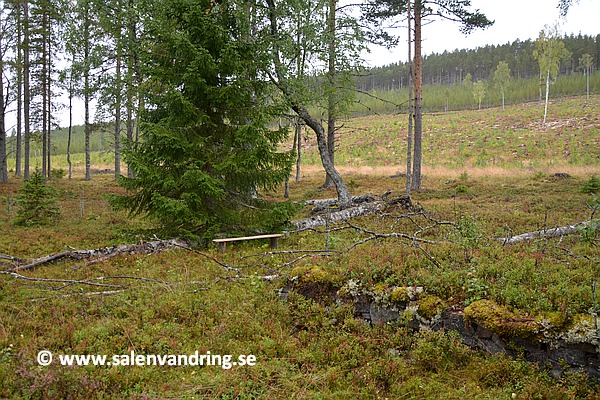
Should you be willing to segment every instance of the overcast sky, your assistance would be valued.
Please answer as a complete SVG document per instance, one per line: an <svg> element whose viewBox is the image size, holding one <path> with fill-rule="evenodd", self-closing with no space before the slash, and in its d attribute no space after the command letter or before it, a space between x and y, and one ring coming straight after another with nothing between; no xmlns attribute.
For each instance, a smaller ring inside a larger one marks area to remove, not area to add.
<svg viewBox="0 0 600 400"><path fill-rule="evenodd" d="M479 10L495 23L487 29L477 29L467 36L460 33L459 24L441 20L436 20L423 27L423 54L442 53L446 50L451 51L457 49L470 49L493 44L504 44L519 39L524 40L537 38L544 25L553 25L559 21L561 33L576 34L582 33L595 36L600 33L600 0L579 0L578 4L573 4L566 18L560 18L558 6L559 0L471 0L471 10ZM406 38L405 29L400 29L403 41L399 47L390 51L379 47L373 48L371 53L365 56L371 66L383 65L406 60Z"/></svg>

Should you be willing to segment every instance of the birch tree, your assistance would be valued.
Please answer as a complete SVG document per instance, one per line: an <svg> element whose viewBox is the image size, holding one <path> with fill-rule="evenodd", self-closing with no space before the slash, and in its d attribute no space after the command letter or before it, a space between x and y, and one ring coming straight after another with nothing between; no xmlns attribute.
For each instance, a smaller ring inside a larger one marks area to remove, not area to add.
<svg viewBox="0 0 600 400"><path fill-rule="evenodd" d="M534 58L538 61L540 72L540 82L545 76L545 102L543 119L543 123L546 123L549 98L550 83L551 79L555 79L558 74L561 60L570 58L571 54L565 47L561 40L557 25L551 28L547 26L541 31L535 43L535 49L533 53Z"/></svg>
<svg viewBox="0 0 600 400"><path fill-rule="evenodd" d="M257 40L261 41L264 60L262 73L268 76L273 85L277 88L288 105L304 122L315 134L320 157L326 173L337 189L339 206L345 207L351 204L351 197L348 189L330 157L327 131L320 119L309 111L308 105L318 104L323 95L316 98L313 95L333 90L339 90L338 85L322 87L317 93L310 85L314 85L316 79L309 80L305 79L301 80L296 79L292 66L296 65L297 53L292 42L294 22L290 19L289 6L295 2L265 0L264 7L257 7L257 16L260 20L260 34ZM327 70L322 60L331 50L327 23L324 18L321 27L326 27L325 32L322 28L313 32L308 44L312 50L311 57L305 61L311 63L312 73L315 77ZM310 14L310 19L316 22L325 15L318 12ZM343 43L348 43L354 38L345 37ZM341 41L336 43L336 50L342 43ZM342 53L336 51L336 58ZM339 66L341 57L336 59ZM336 69L337 77L340 69Z"/></svg>
<svg viewBox="0 0 600 400"><path fill-rule="evenodd" d="M591 72L592 72L593 60L592 56L590 54L586 53L587 54L583 54L579 61L582 68L583 68L585 76L586 76L586 101L589 101L589 97L590 87L589 81Z"/></svg>
<svg viewBox="0 0 600 400"><path fill-rule="evenodd" d="M494 82L500 87L502 95L502 105L503 111L505 108L505 85L509 82L510 78L510 70L508 64L504 61L500 61L494 73Z"/></svg>
<svg viewBox="0 0 600 400"><path fill-rule="evenodd" d="M478 81L473 84L473 95L478 104L478 110L481 110L481 105L482 101L485 97L486 90L485 89L485 83L482 81Z"/></svg>

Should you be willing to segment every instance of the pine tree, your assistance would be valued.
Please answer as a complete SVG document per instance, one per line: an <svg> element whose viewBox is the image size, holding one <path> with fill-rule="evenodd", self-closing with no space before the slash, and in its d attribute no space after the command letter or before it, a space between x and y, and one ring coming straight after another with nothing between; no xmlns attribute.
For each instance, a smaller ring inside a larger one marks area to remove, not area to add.
<svg viewBox="0 0 600 400"><path fill-rule="evenodd" d="M256 188L271 189L285 181L290 172L294 154L277 152L277 146L287 135L286 131L267 128L275 111L268 85L255 78L255 52L251 45L235 39L239 32L225 10L226 4L218 5L208 0L164 0L156 5L148 27L153 45L143 62L147 66L149 77L146 109L143 124L144 140L124 152L124 158L132 170L134 177L120 177L121 185L134 193L127 196L115 196L112 200L113 205L157 220L168 234L189 234L197 236L209 236L217 231L245 230L250 226L266 229L273 229L288 217L285 206L269 217L270 206L254 198Z"/></svg>

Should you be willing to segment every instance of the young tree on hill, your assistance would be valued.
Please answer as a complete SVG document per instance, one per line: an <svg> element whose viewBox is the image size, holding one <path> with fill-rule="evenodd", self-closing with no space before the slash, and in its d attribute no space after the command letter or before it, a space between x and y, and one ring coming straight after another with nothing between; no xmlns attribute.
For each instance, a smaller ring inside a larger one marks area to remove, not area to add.
<svg viewBox="0 0 600 400"><path fill-rule="evenodd" d="M579 61L583 69L586 76L586 100L589 100L589 78L592 71L593 62L593 58L590 54L586 53L581 57Z"/></svg>
<svg viewBox="0 0 600 400"><path fill-rule="evenodd" d="M152 45L140 61L148 69L147 100L143 121L144 140L139 142L135 149L124 150L124 158L134 173L134 178L120 177L120 184L130 191L130 195L113 197L114 206L125 208L134 214L141 214L160 221L166 233L205 237L224 230L229 232L246 229L251 222L270 230L290 216L280 207L270 214L255 197L257 188L272 189L289 177L294 154L277 151L277 146L287 135L287 130L271 130L268 125L281 111L268 83L259 79L256 68L258 51L253 44L245 40L248 29L233 18L235 3L204 0L164 0L154 3L152 18L146 26Z"/></svg>
<svg viewBox="0 0 600 400"><path fill-rule="evenodd" d="M547 27L541 31L539 36L535 43L534 58L538 60L540 72L540 87L542 84L544 76L545 78L546 86L543 122L545 125L546 121L549 97L550 79L555 79L558 74L561 60L570 58L571 54L565 47L560 37L557 25L552 28Z"/></svg>
<svg viewBox="0 0 600 400"><path fill-rule="evenodd" d="M482 101L485 97L486 91L485 87L485 83L482 81L478 81L473 84L473 95L475 99L478 103L478 108L480 111Z"/></svg>
<svg viewBox="0 0 600 400"><path fill-rule="evenodd" d="M504 61L500 61L494 73L494 82L501 88L502 98L502 107L504 111L505 105L505 85L509 82L510 78L510 70L508 64Z"/></svg>

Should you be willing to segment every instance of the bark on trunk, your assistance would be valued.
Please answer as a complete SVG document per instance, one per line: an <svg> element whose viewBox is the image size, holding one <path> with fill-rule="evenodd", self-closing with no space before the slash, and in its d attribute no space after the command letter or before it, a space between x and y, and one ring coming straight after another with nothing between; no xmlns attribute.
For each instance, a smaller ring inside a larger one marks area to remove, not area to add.
<svg viewBox="0 0 600 400"><path fill-rule="evenodd" d="M332 213L327 216L320 215L306 219L290 222L297 232L309 229L313 229L320 226L324 226L330 223L347 220L356 217L370 214L382 209L387 205L381 201L376 203L369 203L354 207L349 208L336 212Z"/></svg>
<svg viewBox="0 0 600 400"><path fill-rule="evenodd" d="M336 17L335 13L336 7L336 0L329 0L328 30L330 35L328 47L328 79L329 83L328 104L327 145L328 155L333 165L335 165L335 124L336 120L335 113L335 88L336 62ZM333 179L327 173L323 188L327 188L334 185Z"/></svg>
<svg viewBox="0 0 600 400"><path fill-rule="evenodd" d="M328 154L326 138L326 134L323 127L320 122L310 115L310 113L303 107L295 105L294 110L302 119L315 133L321 161L326 172L331 178L335 185L338 195L338 201L341 208L347 207L351 202L351 196L348 189L339 173L335 168Z"/></svg>
<svg viewBox="0 0 600 400"><path fill-rule="evenodd" d="M295 133L297 140L295 143L296 144L297 152L296 169L296 173L295 178L296 182L300 182L301 178L301 173L302 151L302 127L300 118L296 119Z"/></svg>
<svg viewBox="0 0 600 400"><path fill-rule="evenodd" d="M2 79L4 71L4 63L3 59L4 55L2 51L2 38L0 35L0 182L8 182L7 155L6 137L5 124L5 115L4 92L3 79Z"/></svg>
<svg viewBox="0 0 600 400"><path fill-rule="evenodd" d="M512 244L528 240L533 240L541 238L551 238L560 237L572 234L576 234L580 231L578 230L594 223L598 223L597 220L592 220L588 221L581 222L577 224L544 230L530 232L515 236L511 237L502 238L498 239L505 244Z"/></svg>
<svg viewBox="0 0 600 400"><path fill-rule="evenodd" d="M16 8L17 36L17 95L17 102L16 119L17 123L16 130L16 136L15 176L19 177L22 176L22 113L23 101L22 97L23 85L23 73L22 56L23 52L22 33L22 27L21 6L19 2Z"/></svg>
<svg viewBox="0 0 600 400"><path fill-rule="evenodd" d="M422 0L416 0L414 8L415 32L415 49L414 62L415 80L414 84L415 90L415 113L414 136L414 148L412 186L412 190L419 190L421 186L422 147L422 66L421 45L422 37L421 33L422 23L421 18L422 4Z"/></svg>
<svg viewBox="0 0 600 400"><path fill-rule="evenodd" d="M25 0L23 11L23 94L24 139L24 180L28 180L30 176L30 102L31 98L30 85L30 75L29 26L29 22L28 1Z"/></svg>
<svg viewBox="0 0 600 400"><path fill-rule="evenodd" d="M548 106L549 96L549 91L550 75L550 71L549 68L547 72L546 83L545 103L544 116L543 121L544 125L546 123Z"/></svg>
<svg viewBox="0 0 600 400"><path fill-rule="evenodd" d="M121 87L122 89L121 80L121 47L120 34L119 34L116 41L117 50L116 53L116 68L115 106L115 119L114 140L115 172L115 179L119 178L121 171L121 143L120 139L121 123L121 102L122 98Z"/></svg>
<svg viewBox="0 0 600 400"><path fill-rule="evenodd" d="M409 92L408 99L408 120L407 139L406 184L406 192L410 197L411 189L412 165L412 153L413 131L413 120L414 116L413 109L413 78L412 47L412 35L411 12L411 1L408 0L407 7L408 38L408 88Z"/></svg>

